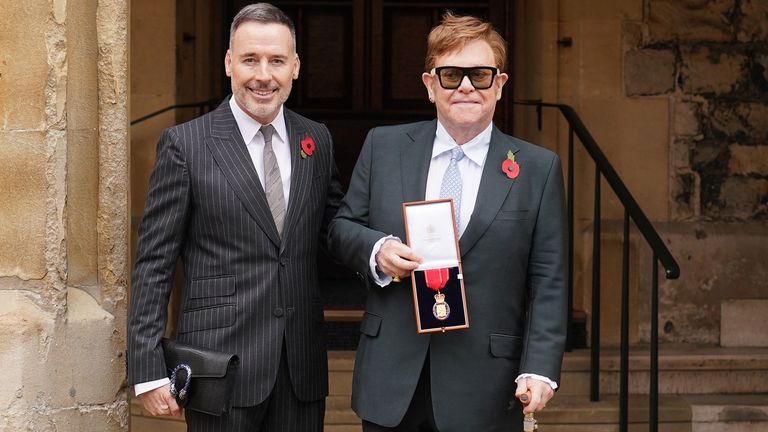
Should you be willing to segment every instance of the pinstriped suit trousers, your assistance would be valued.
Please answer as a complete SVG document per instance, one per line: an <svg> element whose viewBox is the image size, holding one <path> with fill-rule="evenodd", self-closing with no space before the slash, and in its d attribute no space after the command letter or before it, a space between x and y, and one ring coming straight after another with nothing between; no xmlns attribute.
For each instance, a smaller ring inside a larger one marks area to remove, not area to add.
<svg viewBox="0 0 768 432"><path fill-rule="evenodd" d="M323 432L325 405L325 398L316 401L306 402L300 401L295 395L290 377L286 354L285 344L283 344L281 360L275 385L269 397L261 404L251 407L233 407L230 412L219 417L187 410L185 414L189 432Z"/></svg>

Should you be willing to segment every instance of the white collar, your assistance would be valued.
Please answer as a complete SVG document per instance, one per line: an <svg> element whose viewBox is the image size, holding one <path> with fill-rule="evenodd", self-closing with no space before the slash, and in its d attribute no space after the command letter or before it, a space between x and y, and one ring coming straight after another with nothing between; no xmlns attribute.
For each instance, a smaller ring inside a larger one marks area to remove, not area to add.
<svg viewBox="0 0 768 432"><path fill-rule="evenodd" d="M236 102L234 96L230 96L229 104L232 112L244 142L248 145L259 130L262 125L245 112L240 107ZM283 105L281 105L277 115L270 124L274 127L274 132L279 138L284 143L288 142L286 125L284 115Z"/></svg>
<svg viewBox="0 0 768 432"><path fill-rule="evenodd" d="M484 130L467 142L460 146L466 157L467 157L479 166L483 166L489 149L493 126L492 121ZM452 138L438 119L436 134L432 152L432 158L451 150L459 145Z"/></svg>

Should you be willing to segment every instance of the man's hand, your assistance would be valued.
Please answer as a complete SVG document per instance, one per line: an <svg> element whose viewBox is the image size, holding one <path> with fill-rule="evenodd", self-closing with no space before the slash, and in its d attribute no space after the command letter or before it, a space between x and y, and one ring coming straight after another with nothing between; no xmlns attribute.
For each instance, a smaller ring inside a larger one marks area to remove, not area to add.
<svg viewBox="0 0 768 432"><path fill-rule="evenodd" d="M145 409L153 416L163 416L182 417L182 410L178 405L175 400L170 394L170 384L166 384L166 385L144 393L140 394L139 397Z"/></svg>
<svg viewBox="0 0 768 432"><path fill-rule="evenodd" d="M531 402L524 406L523 413L526 414L540 411L545 408L546 404L554 395L554 391L550 385L534 378L525 378L518 381L515 397L519 399L524 394L529 390L531 394Z"/></svg>
<svg viewBox="0 0 768 432"><path fill-rule="evenodd" d="M406 245L397 240L391 239L387 239L382 245L379 251L376 255L376 261L378 270L389 276L396 277L404 277L409 275L411 271L417 268L423 259L417 255Z"/></svg>

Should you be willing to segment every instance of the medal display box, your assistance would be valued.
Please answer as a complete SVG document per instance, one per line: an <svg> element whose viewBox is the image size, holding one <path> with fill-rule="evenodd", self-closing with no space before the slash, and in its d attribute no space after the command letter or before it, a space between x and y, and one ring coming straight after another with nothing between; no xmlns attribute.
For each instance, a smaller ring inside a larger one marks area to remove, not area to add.
<svg viewBox="0 0 768 432"><path fill-rule="evenodd" d="M468 328L469 324L457 233L454 218L453 203L452 199L435 200L403 203L403 211L406 228L406 241L413 252L425 258L419 267L413 271L411 279L417 328L418 333L442 332Z"/></svg>

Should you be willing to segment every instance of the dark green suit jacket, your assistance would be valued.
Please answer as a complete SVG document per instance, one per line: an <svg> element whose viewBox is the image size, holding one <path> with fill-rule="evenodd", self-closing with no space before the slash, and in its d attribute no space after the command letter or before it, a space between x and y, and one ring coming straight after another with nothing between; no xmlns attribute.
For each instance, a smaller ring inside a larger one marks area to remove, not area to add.
<svg viewBox="0 0 768 432"><path fill-rule="evenodd" d="M566 331L567 295L565 277L566 224L562 175L559 158L552 152L504 134L494 127L474 210L460 242L470 329L444 333L417 334L410 281L380 287L367 278L369 289L354 372L352 407L362 419L392 428L401 421L411 401L428 349L430 354L431 390L435 418L440 432L512 431L521 429L521 407L514 402L515 378L521 373L534 373L559 381ZM374 242L389 234L406 239L401 203L423 200L436 128L434 121L377 128L370 130L352 177L349 190L329 229L330 250L343 263L363 275L370 273L368 263ZM517 179L508 178L501 167L511 149L521 169Z"/></svg>

